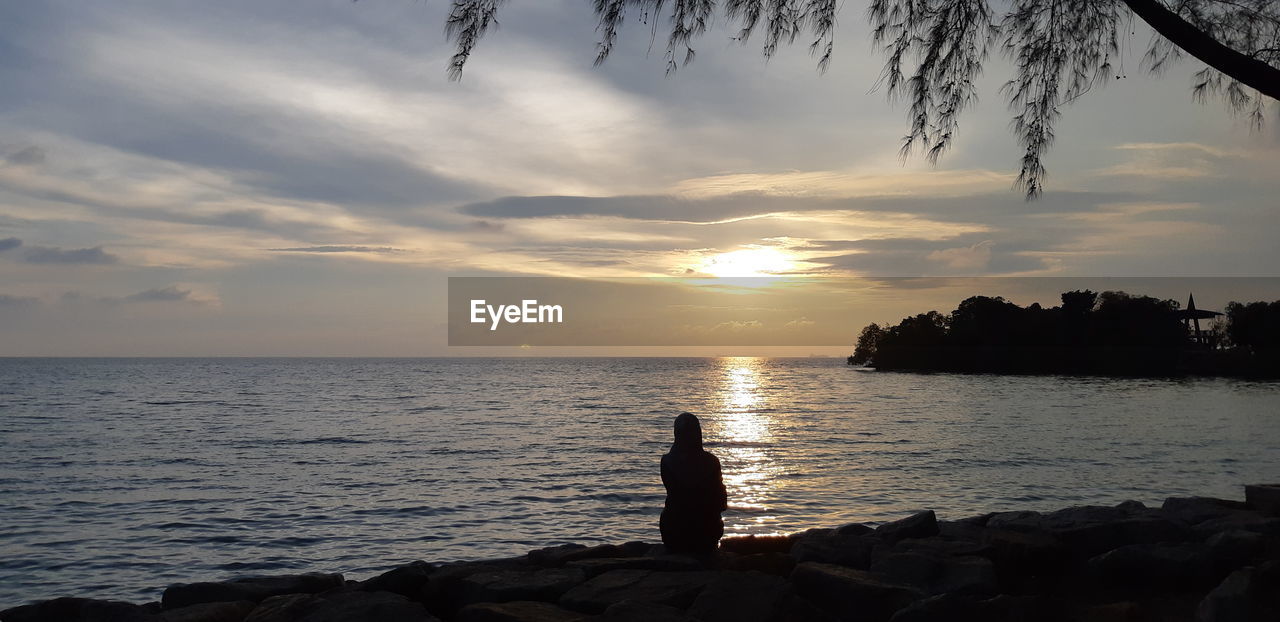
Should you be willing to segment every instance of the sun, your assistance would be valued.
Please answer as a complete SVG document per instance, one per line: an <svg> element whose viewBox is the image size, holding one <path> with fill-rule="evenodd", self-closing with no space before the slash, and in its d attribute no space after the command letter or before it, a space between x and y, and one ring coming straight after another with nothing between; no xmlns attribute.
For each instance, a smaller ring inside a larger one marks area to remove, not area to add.
<svg viewBox="0 0 1280 622"><path fill-rule="evenodd" d="M753 247L714 255L705 258L700 268L701 272L720 278L760 277L787 272L793 268L794 263L785 252L773 247Z"/></svg>

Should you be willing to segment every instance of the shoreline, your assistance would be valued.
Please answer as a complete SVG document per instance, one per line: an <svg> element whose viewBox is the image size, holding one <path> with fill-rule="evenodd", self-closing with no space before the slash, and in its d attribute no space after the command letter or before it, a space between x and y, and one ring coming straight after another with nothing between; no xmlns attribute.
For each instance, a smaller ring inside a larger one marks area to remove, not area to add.
<svg viewBox="0 0 1280 622"><path fill-rule="evenodd" d="M771 621L1086 620L1280 620L1280 486L1250 486L1245 501L1176 496L1153 508L1131 500L1115 506L1074 506L1050 512L1010 511L942 521L930 510L874 527L857 523L778 536L726 537L715 555L704 558L667 554L659 544L637 542L588 546L571 544L535 550L519 557L438 564L414 562L360 581L321 572L170 585L158 602L140 604L66 597L0 610L2 622L313 622L360 621L565 622L585 620L646 621Z"/></svg>

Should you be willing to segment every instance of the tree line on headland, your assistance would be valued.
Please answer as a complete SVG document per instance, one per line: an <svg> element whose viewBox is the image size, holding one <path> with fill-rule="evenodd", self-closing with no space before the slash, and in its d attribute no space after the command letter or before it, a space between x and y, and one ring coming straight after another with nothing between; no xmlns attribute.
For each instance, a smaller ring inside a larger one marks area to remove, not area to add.
<svg viewBox="0 0 1280 622"><path fill-rule="evenodd" d="M1037 303L1023 307L999 297L971 296L948 315L933 311L908 317L894 325L869 324L861 332L848 364L867 365L883 370L1144 375L1206 374L1280 376L1280 302L1230 303L1199 340L1195 340L1177 301L1115 291L1078 290L1062 293L1060 306L1046 308Z"/></svg>

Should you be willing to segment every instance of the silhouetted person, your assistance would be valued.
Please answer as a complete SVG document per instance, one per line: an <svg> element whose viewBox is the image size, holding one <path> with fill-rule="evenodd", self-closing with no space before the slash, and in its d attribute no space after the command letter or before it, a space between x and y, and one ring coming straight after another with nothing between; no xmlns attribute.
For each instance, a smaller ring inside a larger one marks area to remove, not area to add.
<svg viewBox="0 0 1280 622"><path fill-rule="evenodd" d="M707 554L714 551L725 528L720 515L727 507L727 492L722 480L720 462L715 456L702 448L702 434L699 420L692 413L684 413L675 418L674 429L675 440L670 450L661 460L661 477L668 494L660 520L660 528L664 545L673 553Z"/></svg>

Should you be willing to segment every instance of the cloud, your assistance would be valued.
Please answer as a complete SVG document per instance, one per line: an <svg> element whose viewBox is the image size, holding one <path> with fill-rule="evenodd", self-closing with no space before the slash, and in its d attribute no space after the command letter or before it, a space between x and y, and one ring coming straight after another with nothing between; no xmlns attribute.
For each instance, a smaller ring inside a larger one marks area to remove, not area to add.
<svg viewBox="0 0 1280 622"><path fill-rule="evenodd" d="M114 264L118 262L118 256L105 252L101 246L90 248L64 250L63 248L34 246L26 249L22 255L22 261L33 264L94 264L101 265Z"/></svg>
<svg viewBox="0 0 1280 622"><path fill-rule="evenodd" d="M15 308L35 306L39 303L39 299L32 297L15 296L3 294L0 294L0 308Z"/></svg>
<svg viewBox="0 0 1280 622"><path fill-rule="evenodd" d="M191 290L181 289L176 286L167 286L167 287L151 289L125 296L119 300L126 302L163 302L192 301L193 292Z"/></svg>
<svg viewBox="0 0 1280 622"><path fill-rule="evenodd" d="M977 272L986 269L991 260L994 242L986 240L974 245L966 247L951 248L934 251L926 255L926 259L940 262L950 268L958 270Z"/></svg>
<svg viewBox="0 0 1280 622"><path fill-rule="evenodd" d="M18 150L8 155L4 158L5 162L10 165L21 166L32 166L42 164L46 161L46 152L42 148L32 145Z"/></svg>
<svg viewBox="0 0 1280 622"><path fill-rule="evenodd" d="M22 240L15 237L0 239L0 252L2 252L16 248L22 245Z"/></svg>
<svg viewBox="0 0 1280 622"><path fill-rule="evenodd" d="M405 252L401 248L386 247L352 246L346 245L326 245L322 246L299 247L285 248L273 248L268 250L275 252L322 253L365 253L384 254Z"/></svg>

